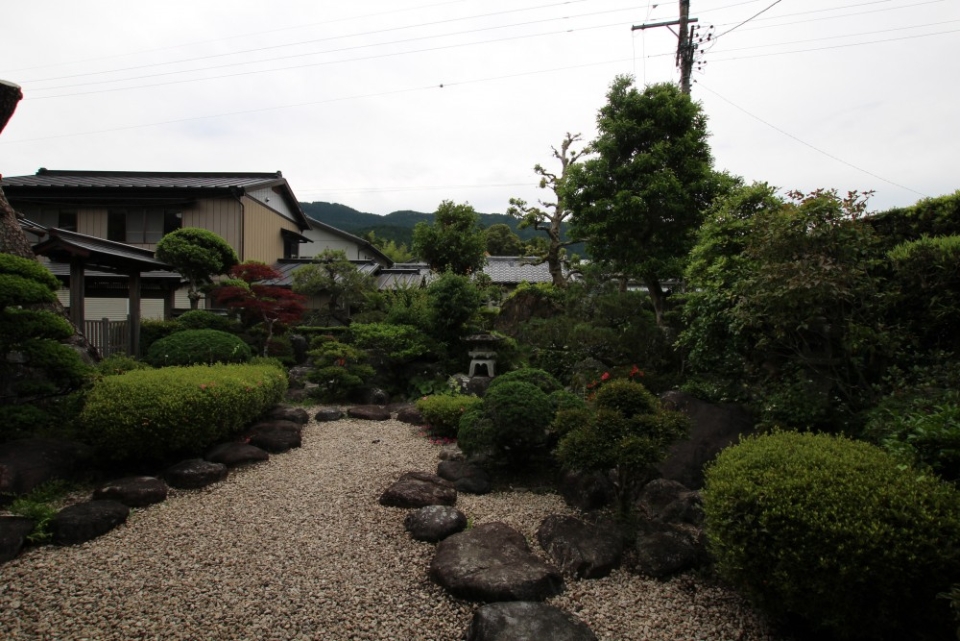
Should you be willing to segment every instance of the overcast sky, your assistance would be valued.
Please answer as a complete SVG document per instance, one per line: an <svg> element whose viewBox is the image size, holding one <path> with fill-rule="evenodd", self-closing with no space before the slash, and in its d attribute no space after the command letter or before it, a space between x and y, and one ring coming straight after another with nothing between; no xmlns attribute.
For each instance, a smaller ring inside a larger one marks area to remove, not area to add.
<svg viewBox="0 0 960 641"><path fill-rule="evenodd" d="M614 0L188 0L32 0L3 0L0 33L0 78L21 84L25 97L0 139L0 173L11 176L35 173L38 168L163 171L282 171L300 200L337 202L378 215L401 209L433 211L441 200L468 202L483 213L505 212L510 197L538 199L536 162L551 168L551 150L568 131L594 138L596 114L615 75L633 74L638 85L679 81L673 58L677 39L666 27L633 31L630 26L676 19L679 3ZM922 197L953 193L958 188L960 0L690 0L705 45L692 93L708 114L715 168L786 189L875 190L871 210L912 204Z"/></svg>

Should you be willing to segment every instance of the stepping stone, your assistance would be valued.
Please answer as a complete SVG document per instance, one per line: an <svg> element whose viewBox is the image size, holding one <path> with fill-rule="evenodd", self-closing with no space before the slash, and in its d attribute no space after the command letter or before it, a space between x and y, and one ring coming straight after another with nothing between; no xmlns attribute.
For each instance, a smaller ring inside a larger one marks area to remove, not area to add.
<svg viewBox="0 0 960 641"><path fill-rule="evenodd" d="M144 476L128 477L109 482L95 489L92 495L92 500L112 500L117 501L129 507L142 507L164 501L167 497L168 487L164 481L157 478Z"/></svg>
<svg viewBox="0 0 960 641"><path fill-rule="evenodd" d="M1 516L0 521L0 564L16 557L20 552L26 541L26 537L33 531L36 523L33 519L20 516Z"/></svg>
<svg viewBox="0 0 960 641"><path fill-rule="evenodd" d="M129 514L130 508L120 502L111 500L96 500L69 506L59 511L50 521L53 543L60 545L72 545L82 543L103 535L126 521Z"/></svg>
<svg viewBox="0 0 960 641"><path fill-rule="evenodd" d="M217 445L205 455L204 459L210 462L225 464L228 468L243 464L265 461L269 459L269 454L264 450L251 444L240 442L230 442Z"/></svg>
<svg viewBox="0 0 960 641"><path fill-rule="evenodd" d="M467 525L467 518L462 512L451 506L437 505L430 505L408 513L404 521L405 528L415 540L431 542L437 542L465 529Z"/></svg>
<svg viewBox="0 0 960 641"><path fill-rule="evenodd" d="M621 563L623 543L619 533L612 529L589 524L570 516L550 515L543 521L537 533L537 539L552 561L560 567L563 571L579 578L600 578L606 576Z"/></svg>
<svg viewBox="0 0 960 641"><path fill-rule="evenodd" d="M340 420L343 416L343 412L337 408L321 408L314 417L317 422L330 422Z"/></svg>
<svg viewBox="0 0 960 641"><path fill-rule="evenodd" d="M379 500L380 505L392 507L411 508L418 508L430 505L453 505L456 501L457 493L452 483L435 475L423 472L414 471L403 474L400 478L384 491Z"/></svg>
<svg viewBox="0 0 960 641"><path fill-rule="evenodd" d="M597 637L584 623L555 607L541 603L520 601L518 602L492 603L482 606L475 612L466 636L466 641L597 641Z"/></svg>
<svg viewBox="0 0 960 641"><path fill-rule="evenodd" d="M162 476L170 486L181 489L197 489L225 479L228 473L227 467L223 464L210 462L200 459L189 459L174 465L163 472Z"/></svg>
<svg viewBox="0 0 960 641"><path fill-rule="evenodd" d="M430 577L455 597L479 601L540 601L560 593L563 588L562 576L556 568L544 562L531 552L522 533L503 523L496 522L481 525L451 536L440 542L430 566Z"/></svg>
<svg viewBox="0 0 960 641"><path fill-rule="evenodd" d="M348 408L347 413L349 417L363 420L378 421L385 421L391 419L391 414L386 408L373 405L365 405Z"/></svg>
<svg viewBox="0 0 960 641"><path fill-rule="evenodd" d="M452 482L458 491L476 495L488 494L491 490L491 482L489 474L477 466L463 461L443 460L438 464L437 475Z"/></svg>
<svg viewBox="0 0 960 641"><path fill-rule="evenodd" d="M414 425L422 425L426 423L422 415L415 405L410 404L402 407L397 410L397 419L398 421Z"/></svg>

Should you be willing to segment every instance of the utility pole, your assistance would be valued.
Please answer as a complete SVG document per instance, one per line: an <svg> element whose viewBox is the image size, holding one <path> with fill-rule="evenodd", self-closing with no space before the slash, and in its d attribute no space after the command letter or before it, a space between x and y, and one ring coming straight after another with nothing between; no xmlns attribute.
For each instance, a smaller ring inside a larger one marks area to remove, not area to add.
<svg viewBox="0 0 960 641"><path fill-rule="evenodd" d="M689 18L690 0L679 0L679 10L680 16L678 20L668 21L632 26L632 31L664 26L669 28L673 25L678 25L679 32L669 29L678 37L678 43L676 57L676 65L680 68L681 76L681 91L688 96L691 92L691 75L694 58L697 47L693 41L693 29L692 24L697 23L698 18Z"/></svg>

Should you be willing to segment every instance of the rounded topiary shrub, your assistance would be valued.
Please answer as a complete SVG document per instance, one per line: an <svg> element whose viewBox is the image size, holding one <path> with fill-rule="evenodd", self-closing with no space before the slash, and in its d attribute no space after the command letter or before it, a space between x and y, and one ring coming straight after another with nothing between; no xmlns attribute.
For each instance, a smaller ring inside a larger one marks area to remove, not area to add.
<svg viewBox="0 0 960 641"><path fill-rule="evenodd" d="M152 344L145 360L155 367L221 363L240 363L248 361L252 355L249 346L235 335L217 330L202 329L200 330L185 330L161 339Z"/></svg>
<svg viewBox="0 0 960 641"><path fill-rule="evenodd" d="M473 449L473 443L489 448L491 454L506 461L515 463L527 461L534 449L546 440L546 431L554 416L554 411L549 398L540 388L528 382L509 382L498 386L489 388L483 398L482 411L483 420L475 421L469 426L475 433L463 434L465 423L461 421L457 439L461 448L469 457L480 452Z"/></svg>
<svg viewBox="0 0 960 641"><path fill-rule="evenodd" d="M205 310L198 310L187 311L177 318L177 322L185 329L211 329L233 333L239 330L239 324L235 321L222 315Z"/></svg>
<svg viewBox="0 0 960 641"><path fill-rule="evenodd" d="M529 383L537 387L546 394L551 394L564 388L557 379L547 372L541 369L531 368L522 368L508 372L494 378L488 387L488 391L505 384L519 382Z"/></svg>
<svg viewBox="0 0 960 641"><path fill-rule="evenodd" d="M777 619L798 618L813 628L824 630L842 639L948 639L950 616L946 601L936 598L960 578L960 495L952 486L902 465L886 452L870 444L824 435L781 432L747 439L723 451L707 471L704 498L707 534L721 574Z"/></svg>

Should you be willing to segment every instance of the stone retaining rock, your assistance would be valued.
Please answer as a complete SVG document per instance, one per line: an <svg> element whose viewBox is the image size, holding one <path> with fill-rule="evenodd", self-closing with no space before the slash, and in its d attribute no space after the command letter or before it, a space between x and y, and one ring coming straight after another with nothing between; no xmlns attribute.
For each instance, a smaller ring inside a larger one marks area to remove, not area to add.
<svg viewBox="0 0 960 641"><path fill-rule="evenodd" d="M451 506L439 505L430 505L408 513L404 520L405 528L415 540L430 542L438 542L453 534L463 531L467 525L467 518L462 512Z"/></svg>
<svg viewBox="0 0 960 641"><path fill-rule="evenodd" d="M162 476L170 486L180 489L197 489L225 479L228 473L227 467L223 464L206 461L202 459L189 459L176 464L163 472Z"/></svg>
<svg viewBox="0 0 960 641"><path fill-rule="evenodd" d="M581 472L565 471L560 479L558 490L568 505L585 512L597 510L613 503L615 499L615 488L607 474L599 472Z"/></svg>
<svg viewBox="0 0 960 641"><path fill-rule="evenodd" d="M347 413L349 417L363 420L378 421L385 421L391 419L391 413L385 408L380 406L370 405L362 405L348 408Z"/></svg>
<svg viewBox="0 0 960 641"><path fill-rule="evenodd" d="M111 500L96 500L83 503L75 504L62 509L51 519L50 526L53 542L59 545L72 545L82 543L103 535L126 521L129 514L130 508L120 502Z"/></svg>
<svg viewBox="0 0 960 641"><path fill-rule="evenodd" d="M452 482L458 491L478 495L488 494L491 490L491 480L488 473L476 465L462 461L444 460L438 464L437 475Z"/></svg>
<svg viewBox="0 0 960 641"><path fill-rule="evenodd" d="M0 521L0 564L17 557L26 541L26 537L32 532L35 526L35 520L20 516L1 516Z"/></svg>
<svg viewBox="0 0 960 641"><path fill-rule="evenodd" d="M309 421L309 414L305 409L286 405L278 405L269 411L264 418L266 420L279 420L290 421L302 425L306 425Z"/></svg>
<svg viewBox="0 0 960 641"><path fill-rule="evenodd" d="M457 493L452 483L435 475L423 472L412 471L404 474L395 482L383 492L379 500L381 505L392 507L411 508L418 508L430 505L453 505L456 501Z"/></svg>
<svg viewBox="0 0 960 641"><path fill-rule="evenodd" d="M90 500L112 500L117 501L129 507L143 507L164 501L167 497L168 491L168 485L162 480L157 478L144 476L128 477L109 482L95 489Z"/></svg>
<svg viewBox="0 0 960 641"><path fill-rule="evenodd" d="M245 439L249 444L273 454L283 453L295 448L299 448L302 444L302 425L291 421L279 420L261 421L248 429L245 435Z"/></svg>
<svg viewBox="0 0 960 641"><path fill-rule="evenodd" d="M410 404L399 408L397 411L397 420L406 423L414 425L424 425L425 421L422 415L415 405Z"/></svg>
<svg viewBox="0 0 960 641"><path fill-rule="evenodd" d="M599 578L607 576L615 568L619 566L623 550L623 542L619 533L611 527L604 527L587 523L571 516L551 515L543 521L537 533L537 539L552 561L558 565L563 571L579 578Z"/></svg>
<svg viewBox="0 0 960 641"><path fill-rule="evenodd" d="M597 637L585 624L559 609L542 603L520 601L484 605L476 611L466 635L467 641L597 641Z"/></svg>
<svg viewBox="0 0 960 641"><path fill-rule="evenodd" d="M251 444L240 442L231 442L218 445L211 449L204 457L207 461L224 464L228 467L233 467L238 465L264 461L269 460L269 454L264 450Z"/></svg>
<svg viewBox="0 0 960 641"><path fill-rule="evenodd" d="M331 422L339 420L343 417L343 413L340 409L331 407L329 408L322 408L316 413L314 418L318 422Z"/></svg>
<svg viewBox="0 0 960 641"><path fill-rule="evenodd" d="M563 588L562 576L556 568L544 562L531 552L522 534L504 523L492 522L453 535L440 542L430 566L430 577L454 596L464 599L482 601L539 601L560 593Z"/></svg>

